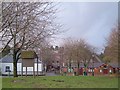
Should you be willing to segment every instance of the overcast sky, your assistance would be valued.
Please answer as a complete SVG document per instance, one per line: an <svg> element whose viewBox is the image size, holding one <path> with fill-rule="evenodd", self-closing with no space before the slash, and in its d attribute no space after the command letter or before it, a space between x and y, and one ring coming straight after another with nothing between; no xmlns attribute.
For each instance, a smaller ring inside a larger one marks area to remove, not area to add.
<svg viewBox="0 0 120 90"><path fill-rule="evenodd" d="M94 46L100 48L98 49L103 49L105 44L105 38L107 38L110 33L111 29L116 25L118 18L118 3L116 2L82 2L61 2L60 5L59 10L60 10L58 14L57 12L58 22L64 24L64 29L66 29L70 28L69 30L64 33L61 34L57 36L58 37L54 40L53 45L57 45L59 46L62 42L64 38L72 37L78 39L82 38L84 39L90 44ZM1 43L0 45L1 47Z"/></svg>
<svg viewBox="0 0 120 90"><path fill-rule="evenodd" d="M104 48L105 42L105 38L107 38L110 33L111 29L117 24L118 16L118 3L116 2L84 2L86 3L80 2L64 2L60 3L60 12L56 15L59 17L58 21L65 25L64 28L70 28L69 31L65 32L65 33L60 35L56 38L55 43L56 45L60 45L62 43L63 39L63 38L72 37L78 39L82 38L84 39L90 44L94 46L99 48L100 49Z"/></svg>

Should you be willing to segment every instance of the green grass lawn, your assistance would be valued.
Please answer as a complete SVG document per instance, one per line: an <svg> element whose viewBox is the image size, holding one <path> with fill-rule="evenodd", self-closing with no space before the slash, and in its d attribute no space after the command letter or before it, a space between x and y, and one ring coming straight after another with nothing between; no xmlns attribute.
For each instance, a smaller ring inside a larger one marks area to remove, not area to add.
<svg viewBox="0 0 120 90"><path fill-rule="evenodd" d="M28 76L30 77L26 77L10 78L3 78L2 81L3 81L2 83L2 87L5 88L118 88L118 78L114 77L101 77L85 76L41 76L33 78L32 76Z"/></svg>

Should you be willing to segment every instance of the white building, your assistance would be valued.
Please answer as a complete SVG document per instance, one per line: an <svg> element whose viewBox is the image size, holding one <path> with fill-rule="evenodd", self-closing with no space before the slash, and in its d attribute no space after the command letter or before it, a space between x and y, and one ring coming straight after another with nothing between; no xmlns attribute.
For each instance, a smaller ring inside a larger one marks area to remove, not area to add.
<svg viewBox="0 0 120 90"><path fill-rule="evenodd" d="M13 75L13 59L12 55L9 54L4 57L0 59L1 64L0 67L2 76L3 75L8 75L10 70L10 75ZM38 63L38 75L44 74L43 73L43 68L44 70L43 65L42 61L39 60ZM21 70L22 72L22 65L21 61L23 60L20 59L17 64L17 71L18 75L21 75L22 74ZM33 67L27 67L27 73L29 75L33 75ZM34 64L35 70L34 69L36 75L37 71L37 61L36 59ZM26 73L26 67L23 67L23 75L25 75Z"/></svg>

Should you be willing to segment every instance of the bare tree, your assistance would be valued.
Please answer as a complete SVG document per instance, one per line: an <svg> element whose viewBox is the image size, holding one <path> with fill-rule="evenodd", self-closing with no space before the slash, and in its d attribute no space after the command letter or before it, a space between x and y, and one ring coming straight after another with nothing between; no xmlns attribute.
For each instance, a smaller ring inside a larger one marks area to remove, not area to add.
<svg viewBox="0 0 120 90"><path fill-rule="evenodd" d="M54 52L51 48L50 45L49 45L42 47L41 52L42 56L41 54L42 58L42 61L47 65L45 66L52 65L52 61L54 60Z"/></svg>
<svg viewBox="0 0 120 90"><path fill-rule="evenodd" d="M66 38L63 46L64 48L64 60L66 61L64 61L69 68L70 68L70 73L71 71L72 66L71 68L74 57L73 48L73 42L74 44L73 40L68 38L67 40Z"/></svg>
<svg viewBox="0 0 120 90"><path fill-rule="evenodd" d="M105 55L104 59L106 63L110 63L110 62L114 63L118 63L118 53L119 49L118 46L120 42L118 42L119 38L118 40L118 27L120 26L117 26L113 29L112 30L109 37L108 37L107 41L107 45L105 49Z"/></svg>
<svg viewBox="0 0 120 90"><path fill-rule="evenodd" d="M60 25L56 24L55 23L54 21L56 17L55 14L57 9L55 8L55 4L51 2L15 2L3 2L2 5L2 29L0 32L2 34L3 50L9 45L12 47L13 53L13 57L14 73L14 77L17 77L17 63L20 57L20 51L24 49L30 49L28 48L34 49L32 48L38 47L39 48L42 42L44 42L48 39L53 35L57 33L58 33Z"/></svg>
<svg viewBox="0 0 120 90"><path fill-rule="evenodd" d="M86 41L82 39L78 40L71 39L67 39L64 44L65 52L65 59L68 60L69 66L71 69L71 61L76 63L79 70L80 64L81 61L83 63L85 68L86 68L89 63L90 60L92 55L90 54L92 54L90 49L92 48L85 42Z"/></svg>

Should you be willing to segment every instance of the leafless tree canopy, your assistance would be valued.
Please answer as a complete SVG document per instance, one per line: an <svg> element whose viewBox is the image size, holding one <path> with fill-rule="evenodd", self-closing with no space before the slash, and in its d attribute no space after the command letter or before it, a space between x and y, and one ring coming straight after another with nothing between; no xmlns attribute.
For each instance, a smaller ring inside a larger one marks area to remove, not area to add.
<svg viewBox="0 0 120 90"><path fill-rule="evenodd" d="M66 39L63 47L64 47L65 60L69 61L67 62L69 63L73 62L77 63L78 69L80 65L79 66L80 62L84 63L85 66L87 66L91 58L92 54L91 49L90 51L91 47L85 42L86 41L82 39L78 40L74 40L69 38L70 39Z"/></svg>
<svg viewBox="0 0 120 90"><path fill-rule="evenodd" d="M106 62L117 63L118 63L118 53L119 49L118 44L119 46L120 42L118 42L119 38L118 40L118 34L119 36L118 32L119 34L118 29L119 26L117 26L113 29L112 29L111 33L107 40L107 45L105 49L105 55L104 59Z"/></svg>
<svg viewBox="0 0 120 90"><path fill-rule="evenodd" d="M54 3L50 2L3 2L2 5L2 29L0 32L2 35L2 40L4 48L4 49L9 45L12 47L14 60L15 63L14 64L18 61L20 54L17 53L24 49L29 49L40 48L43 43L47 42L50 37L58 33L59 32L60 24L55 23L55 18L56 18L55 14L57 10Z"/></svg>
<svg viewBox="0 0 120 90"><path fill-rule="evenodd" d="M4 45L9 44L13 45L13 40L15 36L16 38L16 44L22 47L23 45L27 47L27 48L32 47L34 47L33 43L34 44L36 45L42 42L48 38L52 35L57 33L59 28L57 24L54 23L55 15L55 13L57 9L54 8L54 4L50 2L38 2L34 3L24 2L12 2L10 3L2 3L2 32L2 40L6 42L3 42Z"/></svg>

